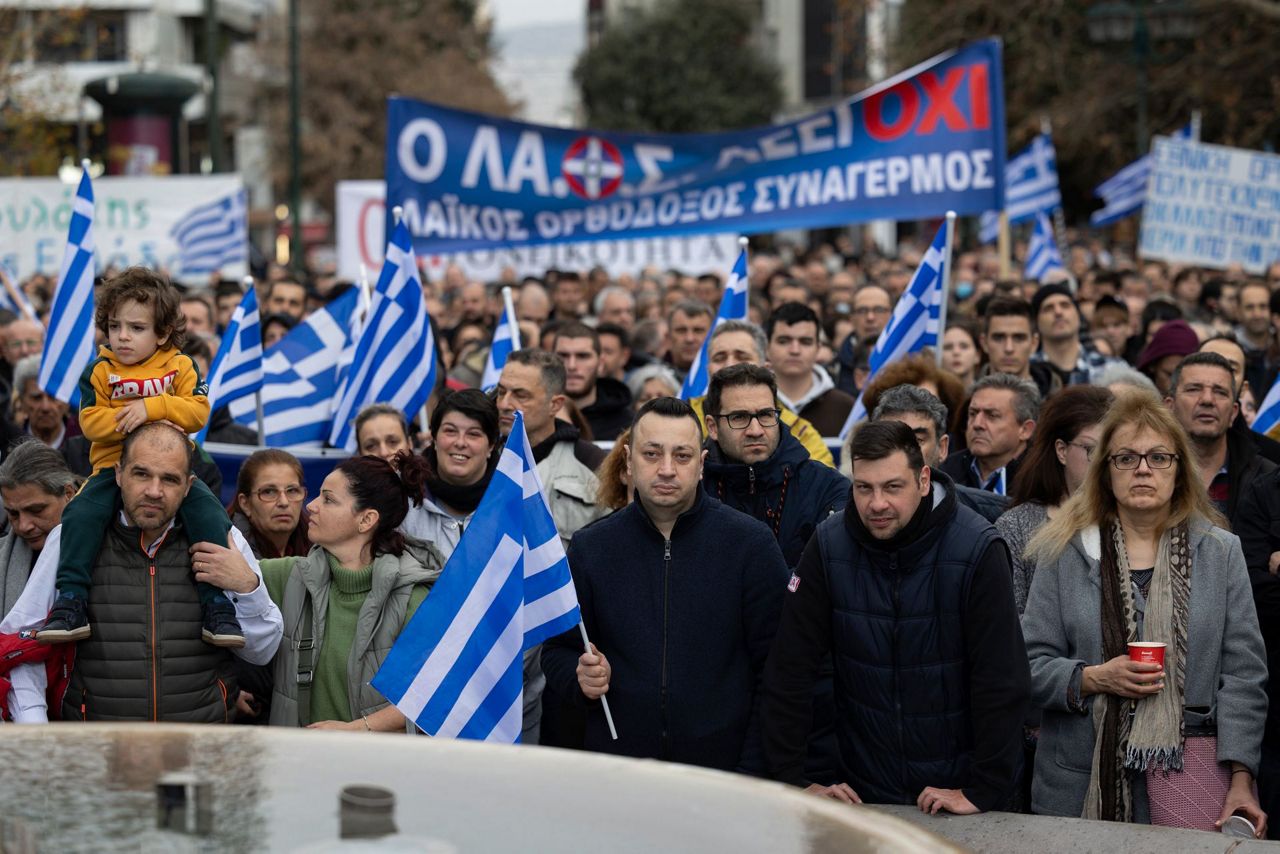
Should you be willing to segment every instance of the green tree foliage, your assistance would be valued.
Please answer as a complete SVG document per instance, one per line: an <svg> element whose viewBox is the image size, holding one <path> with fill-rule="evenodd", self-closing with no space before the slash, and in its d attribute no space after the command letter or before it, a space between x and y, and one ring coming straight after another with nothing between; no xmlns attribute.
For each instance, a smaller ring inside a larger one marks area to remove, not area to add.
<svg viewBox="0 0 1280 854"><path fill-rule="evenodd" d="M750 4L741 0L665 0L656 7L605 31L600 41L581 56L574 71L590 126L613 130L665 132L694 132L737 128L768 123L783 103L778 68L759 51L754 39L755 15Z"/></svg>
<svg viewBox="0 0 1280 854"><path fill-rule="evenodd" d="M1016 151L1039 131L1042 116L1051 120L1066 208L1072 220L1100 205L1091 195L1092 187L1137 156L1136 122L1139 86L1134 50L1131 44L1094 44L1090 39L1087 14L1092 4L1041 0L905 0L893 65L899 69L962 43L995 35L1003 38L1009 151ZM1280 43L1280 17L1267 11L1280 6L1268 0L1229 3L1189 0L1177 5L1196 22L1194 39L1152 41L1148 73L1149 133L1167 135L1188 122L1193 109L1202 111L1202 140L1211 143L1254 149L1280 144L1280 116L1274 108L1280 93L1280 66L1275 61L1275 46Z"/></svg>

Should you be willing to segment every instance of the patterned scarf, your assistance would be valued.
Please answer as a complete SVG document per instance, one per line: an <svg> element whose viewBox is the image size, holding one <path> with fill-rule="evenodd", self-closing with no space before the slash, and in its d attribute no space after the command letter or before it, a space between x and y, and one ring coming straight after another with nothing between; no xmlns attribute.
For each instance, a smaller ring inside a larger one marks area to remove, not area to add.
<svg viewBox="0 0 1280 854"><path fill-rule="evenodd" d="M1096 737L1089 788L1081 817L1126 822L1133 820L1130 773L1151 769L1181 770L1183 749L1183 704L1191 566L1187 526L1166 530L1160 539L1143 624L1143 640L1166 642L1165 689L1138 702L1108 694L1095 697L1093 710ZM1117 519L1111 525L1110 537L1103 527L1101 567L1102 604L1101 623L1104 662L1126 654L1128 642L1139 640L1129 563L1121 525Z"/></svg>

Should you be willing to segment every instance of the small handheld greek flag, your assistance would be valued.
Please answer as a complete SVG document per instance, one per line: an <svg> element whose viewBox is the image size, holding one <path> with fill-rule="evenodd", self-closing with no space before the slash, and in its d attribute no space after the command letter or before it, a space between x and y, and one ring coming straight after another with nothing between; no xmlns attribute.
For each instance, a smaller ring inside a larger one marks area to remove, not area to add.
<svg viewBox="0 0 1280 854"><path fill-rule="evenodd" d="M79 382L94 353L94 306L93 291L95 246L93 237L94 197L91 178L85 160L85 167L73 203L66 247L59 281L54 294L38 379L40 387L51 396L76 408L79 402Z"/></svg>
<svg viewBox="0 0 1280 854"><path fill-rule="evenodd" d="M1253 431L1276 438L1280 424L1280 377L1273 384L1264 399L1258 407L1257 413L1251 427Z"/></svg>
<svg viewBox="0 0 1280 854"><path fill-rule="evenodd" d="M1137 212L1144 206L1151 169L1151 156L1148 154L1129 164L1096 187L1092 193L1104 201L1104 207L1090 214L1090 224L1096 228L1112 224ZM1194 121L1175 132L1174 137L1187 139L1198 138Z"/></svg>
<svg viewBox="0 0 1280 854"><path fill-rule="evenodd" d="M519 336L518 321L514 314L512 304L507 299L504 303L504 309L494 333L487 358L481 383L482 390L488 392L497 385L507 358L511 352L519 347Z"/></svg>
<svg viewBox="0 0 1280 854"><path fill-rule="evenodd" d="M950 264L950 248L947 242L947 225L944 221L908 286L897 303L890 321L878 338L869 359L869 372L863 389L871 382L882 367L926 347L938 347L942 336L941 323L941 309L946 296L943 291L945 265ZM843 441L855 425L868 417L860 392L854 406L839 435Z"/></svg>
<svg viewBox="0 0 1280 854"><path fill-rule="evenodd" d="M1024 279L1035 281L1044 281L1048 274L1065 270L1057 244L1053 226L1046 214L1041 211L1037 216L1030 242L1024 273Z"/></svg>
<svg viewBox="0 0 1280 854"><path fill-rule="evenodd" d="M522 652L579 624L581 617L568 562L539 480L521 414L517 411L509 438L484 496L435 585L393 645L371 685L430 735L516 743L522 730Z"/></svg>
<svg viewBox="0 0 1280 854"><path fill-rule="evenodd" d="M1006 167L1006 209L1011 224L1029 221L1038 213L1051 210L1062 205L1055 149L1050 135L1046 133L1036 136L1027 148L1008 160ZM980 239L984 244L997 240L999 227L999 212L989 211L980 217Z"/></svg>
<svg viewBox="0 0 1280 854"><path fill-rule="evenodd" d="M207 395L211 411L261 390L263 383L262 341L255 287L249 287L241 302L237 307L225 331L207 379L208 389ZM205 426L197 435L197 441L203 443L210 427L207 421Z"/></svg>
<svg viewBox="0 0 1280 854"><path fill-rule="evenodd" d="M709 387L708 350L712 334L719 325L728 320L744 321L749 318L747 248L743 237L741 250L733 268L720 303L717 316L690 368L680 391L679 398L686 401L705 395Z"/></svg>

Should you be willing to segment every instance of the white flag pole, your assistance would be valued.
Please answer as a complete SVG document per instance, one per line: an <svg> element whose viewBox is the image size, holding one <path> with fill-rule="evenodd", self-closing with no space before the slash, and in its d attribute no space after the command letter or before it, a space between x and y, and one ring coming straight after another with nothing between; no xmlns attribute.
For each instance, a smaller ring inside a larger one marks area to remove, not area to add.
<svg viewBox="0 0 1280 854"><path fill-rule="evenodd" d="M750 288L749 277L750 271L749 267L750 259L749 254L747 254L749 241L746 236L740 236L738 241L741 251L747 255L746 260L746 276L744 288L747 299L748 318L750 314Z"/></svg>
<svg viewBox="0 0 1280 854"><path fill-rule="evenodd" d="M950 291L954 234L956 215L955 211L947 211L946 215L945 236L945 243L939 317L938 339L936 349L937 366L942 367L943 361L943 350L942 343L945 336L947 313Z"/></svg>
<svg viewBox="0 0 1280 854"><path fill-rule="evenodd" d="M602 695L600 699L612 740L617 740L618 737L606 694ZM581 620L578 625L584 644L584 650L589 653L592 649L584 624Z"/></svg>
<svg viewBox="0 0 1280 854"><path fill-rule="evenodd" d="M513 302L512 291L510 286L503 286L502 291L504 309L511 322L511 328L510 332L513 351L521 349L520 332Z"/></svg>
<svg viewBox="0 0 1280 854"><path fill-rule="evenodd" d="M1196 142L1201 142L1201 125L1202 119L1201 110L1192 110L1191 125L1192 140Z"/></svg>
<svg viewBox="0 0 1280 854"><path fill-rule="evenodd" d="M265 421L261 386L254 393L257 437L259 447L265 447ZM247 275L242 279L242 283L246 289L255 287L255 281L251 275ZM261 335L261 310L259 310L259 329Z"/></svg>
<svg viewBox="0 0 1280 854"><path fill-rule="evenodd" d="M1060 257L1069 258L1069 253L1062 250L1066 247L1066 229L1065 216L1061 204L1054 207L1051 213L1054 230L1054 238ZM1051 138L1052 130L1050 117L1046 114L1041 116L1041 133Z"/></svg>

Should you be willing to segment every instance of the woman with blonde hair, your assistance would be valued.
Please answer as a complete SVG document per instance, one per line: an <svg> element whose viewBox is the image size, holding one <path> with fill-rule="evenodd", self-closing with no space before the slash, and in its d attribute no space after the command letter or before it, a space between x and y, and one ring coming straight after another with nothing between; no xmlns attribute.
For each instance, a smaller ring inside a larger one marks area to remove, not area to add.
<svg viewBox="0 0 1280 854"><path fill-rule="evenodd" d="M1262 839L1267 823L1253 790L1267 706L1265 657L1239 538L1224 530L1198 474L1186 435L1166 407L1145 394L1118 397L1104 423L1082 487L1030 541L1027 552L1038 564L1022 624L1032 673L1033 701L1044 708L1032 788L1032 809L1037 813L1214 830L1239 812ZM1163 643L1163 664L1132 661L1127 651L1131 642Z"/></svg>

